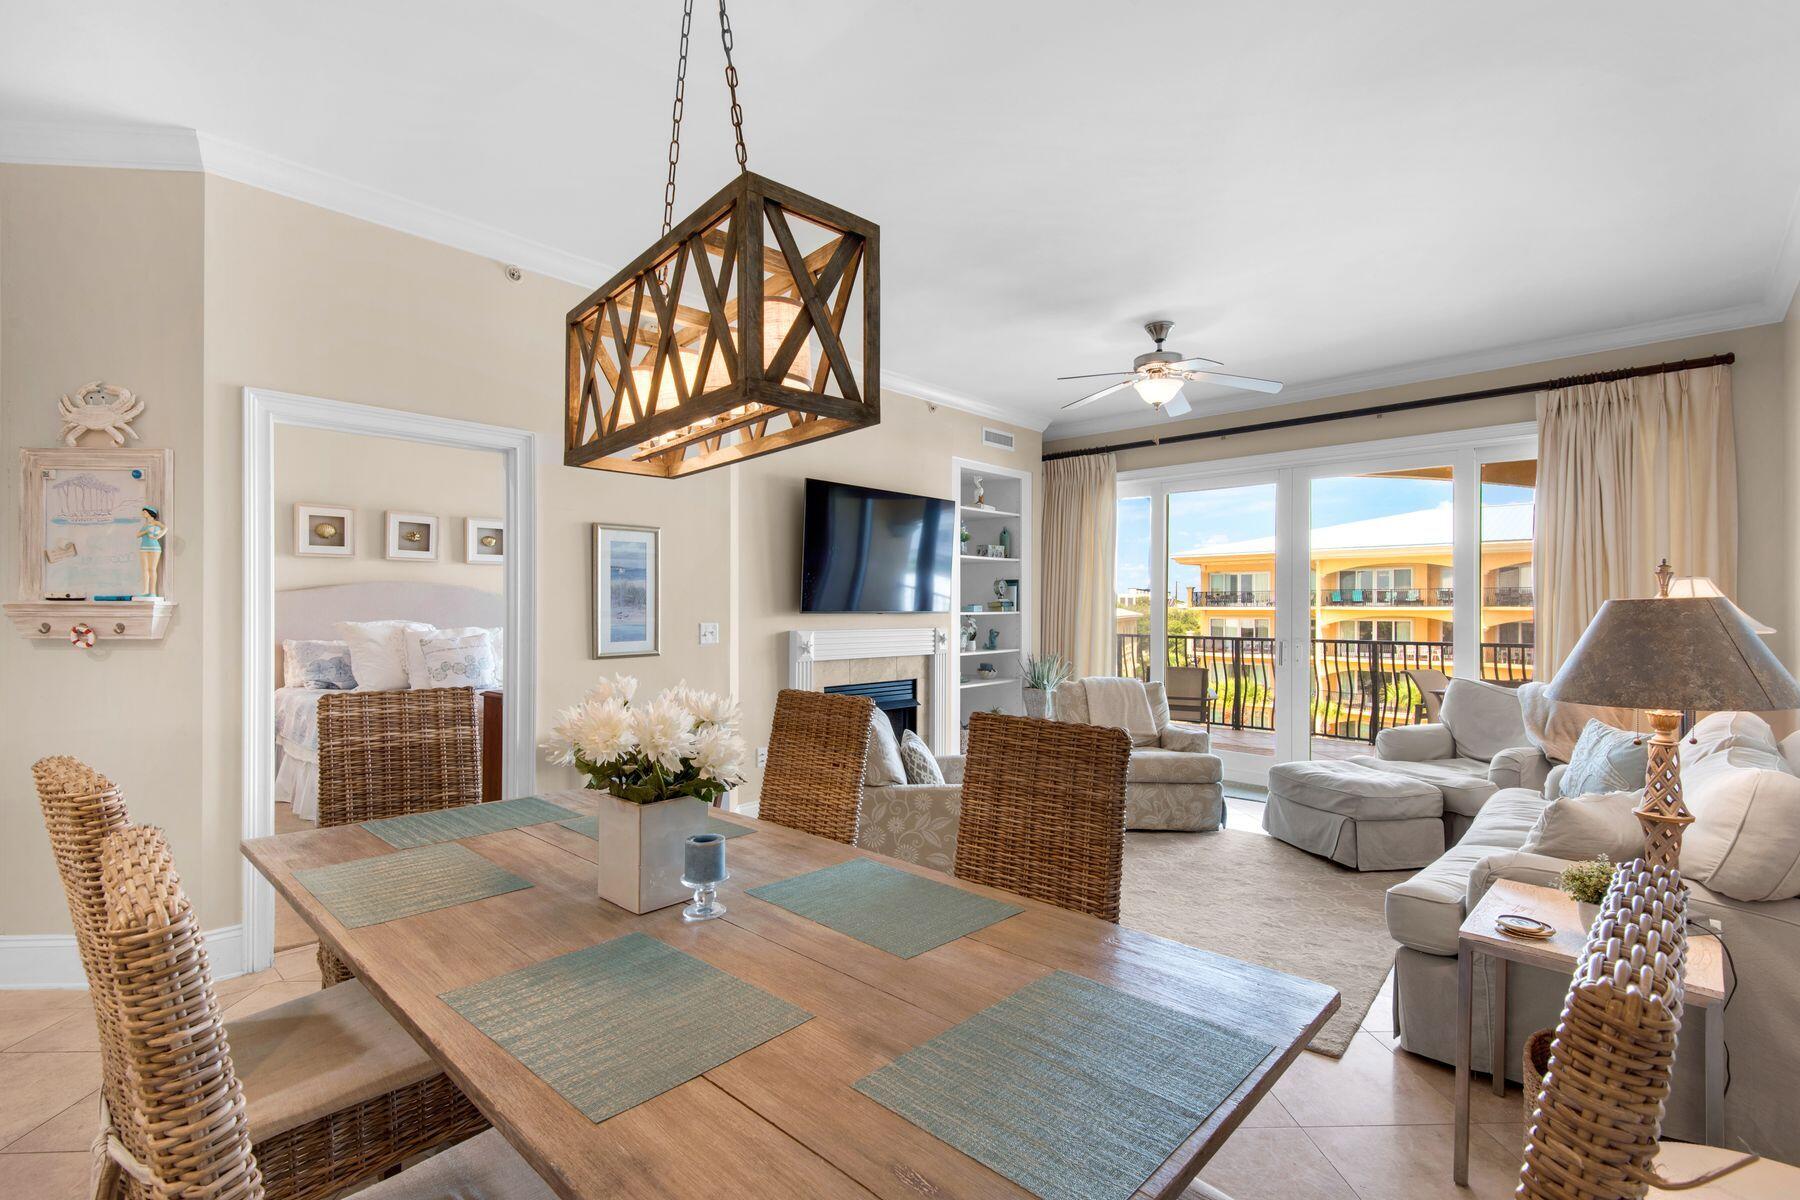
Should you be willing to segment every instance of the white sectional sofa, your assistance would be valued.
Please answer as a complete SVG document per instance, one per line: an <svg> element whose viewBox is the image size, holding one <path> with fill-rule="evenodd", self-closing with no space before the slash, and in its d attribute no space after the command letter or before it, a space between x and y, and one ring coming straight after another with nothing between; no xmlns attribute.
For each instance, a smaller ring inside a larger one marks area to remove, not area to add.
<svg viewBox="0 0 1800 1200"><path fill-rule="evenodd" d="M1686 801L1697 817L1684 842L1683 859L1695 920L1721 922L1734 985L1724 1018L1731 1085L1726 1095L1727 1141L1790 1162L1800 1161L1800 988L1800 734L1778 747L1766 723L1752 714L1715 714L1699 723L1682 749ZM1545 759L1529 769L1545 780L1543 789L1501 788L1485 801L1459 842L1428 867L1388 891L1386 916L1397 950L1395 1001L1402 1048L1447 1063L1454 1061L1457 1011L1456 936L1465 914L1498 878L1552 886L1570 859L1529 852L1526 846L1554 833L1545 817L1563 772ZM1569 980L1551 971L1514 965L1508 981L1507 1075L1518 1080L1523 1041L1534 1031L1556 1025ZM1696 1141L1703 1135L1704 1046L1700 1022L1708 1015L1692 1008L1681 1037L1665 1134ZM1491 966L1476 975L1474 1067L1488 1070ZM1582 799L1586 820L1604 812L1609 832L1583 835L1629 848L1635 825L1625 804L1602 805ZM1589 857L1605 847L1597 844L1576 856Z"/></svg>
<svg viewBox="0 0 1800 1200"><path fill-rule="evenodd" d="M1459 678L1451 680L1442 700L1439 722L1385 729L1377 733L1375 756L1362 756L1349 760L1388 773L1408 776L1436 787L1442 796L1446 847L1457 844L1490 796L1505 787L1541 788L1548 763L1528 739L1518 691L1483 681Z"/></svg>

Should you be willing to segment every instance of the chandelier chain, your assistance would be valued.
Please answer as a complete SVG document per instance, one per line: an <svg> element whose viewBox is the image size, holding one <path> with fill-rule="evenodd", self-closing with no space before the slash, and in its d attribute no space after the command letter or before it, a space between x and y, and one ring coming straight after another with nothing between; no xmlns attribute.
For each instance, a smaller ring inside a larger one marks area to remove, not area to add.
<svg viewBox="0 0 1800 1200"><path fill-rule="evenodd" d="M693 0L684 0L681 28L676 86L671 117L671 134L668 155L668 169L664 193L664 207L662 232L665 236L671 230L676 192L676 182L680 148L679 139L685 101L685 85L692 17Z"/></svg>
<svg viewBox="0 0 1800 1200"><path fill-rule="evenodd" d="M719 0L719 14L722 44L725 57L725 75L730 97L730 114L734 130L736 158L741 171L747 170L747 155L743 131L743 112L737 96L738 74L732 55L734 39L725 0Z"/></svg>
<svg viewBox="0 0 1800 1200"><path fill-rule="evenodd" d="M675 93L671 113L671 131L668 154L668 170L665 184L662 232L666 236L672 228L680 150L680 135L685 106L685 87L693 11L693 0L684 0ZM722 45L725 57L725 77L730 97L730 116L734 133L736 158L740 171L747 170L747 154L743 131L743 112L737 96L739 77L733 58L734 38L725 0L719 0L719 15Z"/></svg>

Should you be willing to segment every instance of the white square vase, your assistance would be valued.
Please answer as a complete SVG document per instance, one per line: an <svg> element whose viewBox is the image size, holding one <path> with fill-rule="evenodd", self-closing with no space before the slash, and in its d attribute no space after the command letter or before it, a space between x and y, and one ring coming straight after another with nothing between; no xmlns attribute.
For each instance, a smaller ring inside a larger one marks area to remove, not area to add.
<svg viewBox="0 0 1800 1200"><path fill-rule="evenodd" d="M600 898L638 915L690 899L692 891L681 884L687 837L706 831L707 803L692 796L643 805L623 800L605 792L598 792L598 893Z"/></svg>

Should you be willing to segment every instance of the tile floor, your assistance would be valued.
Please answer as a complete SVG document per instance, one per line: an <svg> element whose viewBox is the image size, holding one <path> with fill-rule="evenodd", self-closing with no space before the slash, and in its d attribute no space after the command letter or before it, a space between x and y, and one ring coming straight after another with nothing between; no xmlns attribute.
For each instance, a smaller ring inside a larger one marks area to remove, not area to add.
<svg viewBox="0 0 1800 1200"><path fill-rule="evenodd" d="M1202 1182L1236 1200L1495 1200L1511 1196L1516 1185L1522 1134L1519 1089L1513 1085L1502 1100L1483 1087L1475 1088L1470 1190L1457 1189L1450 1180L1454 1077L1451 1069L1395 1049L1389 996L1384 989L1343 1059L1303 1054L1202 1173ZM84 1197L100 1070L94 1023L84 993L68 991L0 991L0 1162L5 1194L49 1200L77 1200ZM247 1013L310 991L319 985L313 945L280 952L271 971L224 982L219 988L226 1016ZM1229 826L1244 831L1260 829L1261 803L1236 797L1230 801Z"/></svg>

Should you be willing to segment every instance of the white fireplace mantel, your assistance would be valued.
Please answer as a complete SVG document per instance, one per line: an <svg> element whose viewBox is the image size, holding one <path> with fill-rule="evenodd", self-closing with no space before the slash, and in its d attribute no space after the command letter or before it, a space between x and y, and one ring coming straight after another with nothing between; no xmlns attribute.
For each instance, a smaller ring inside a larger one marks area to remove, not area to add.
<svg viewBox="0 0 1800 1200"><path fill-rule="evenodd" d="M949 634L945 628L909 627L878 629L853 628L808 630L793 630L789 632L790 687L802 690L816 690L813 667L816 662L854 659L922 656L929 659L927 686L930 726L927 737L934 751L941 753L947 742L947 722L949 718Z"/></svg>

